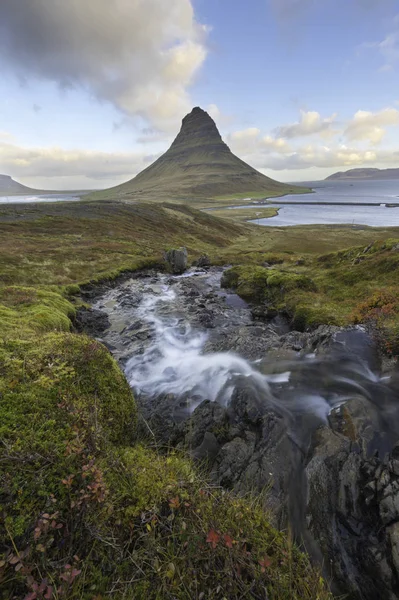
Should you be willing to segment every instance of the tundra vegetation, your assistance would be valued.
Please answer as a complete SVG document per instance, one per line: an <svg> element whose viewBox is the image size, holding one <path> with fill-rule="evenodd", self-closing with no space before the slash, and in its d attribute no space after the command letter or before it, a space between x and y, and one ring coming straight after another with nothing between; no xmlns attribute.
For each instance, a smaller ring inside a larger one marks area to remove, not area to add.
<svg viewBox="0 0 399 600"><path fill-rule="evenodd" d="M285 533L277 532L255 498L238 498L211 485L186 457L139 438L135 401L123 375L106 348L93 339L74 333L73 324L81 286L112 279L125 272L150 267L162 267L162 252L168 247L186 246L192 261L206 253L214 264L232 264L224 282L252 301L268 303L289 314L296 327L305 328L324 322L341 324L369 320L390 344L387 350L395 354L398 348L398 288L395 275L399 259L399 231L376 229L359 229L331 227L272 229L226 221L188 206L83 202L0 207L0 585L3 597L30 600L59 598L97 600L104 598L196 599L252 598L328 600L331 596L319 573Z"/></svg>

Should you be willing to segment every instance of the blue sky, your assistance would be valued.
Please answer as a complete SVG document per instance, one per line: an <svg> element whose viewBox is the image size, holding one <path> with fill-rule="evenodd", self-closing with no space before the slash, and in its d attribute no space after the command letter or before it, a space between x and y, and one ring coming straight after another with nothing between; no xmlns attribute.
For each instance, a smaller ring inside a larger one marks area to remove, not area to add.
<svg viewBox="0 0 399 600"><path fill-rule="evenodd" d="M198 104L213 115L223 136L234 152L268 175L284 181L316 180L338 170L364 166L399 167L399 2L391 0L173 0L70 0L66 3L61 0L29 0L1 0L0 17L0 171L30 186L53 189L106 187L129 179L166 149L178 131L183 115Z"/></svg>

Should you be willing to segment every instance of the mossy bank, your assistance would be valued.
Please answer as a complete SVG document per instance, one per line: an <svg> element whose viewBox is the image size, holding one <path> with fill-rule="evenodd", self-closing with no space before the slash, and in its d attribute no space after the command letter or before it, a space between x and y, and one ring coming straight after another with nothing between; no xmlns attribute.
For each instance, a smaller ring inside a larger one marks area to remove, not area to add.
<svg viewBox="0 0 399 600"><path fill-rule="evenodd" d="M291 320L293 327L301 331L324 324L341 326L360 323L368 324L378 338L383 351L396 357L399 353L399 287L398 283L399 263L399 239L389 239L383 242L378 242L316 257L278 254L269 254L267 266L249 265L235 266L224 274L223 285L234 289L244 298L265 306L273 315L275 311L284 312Z"/></svg>

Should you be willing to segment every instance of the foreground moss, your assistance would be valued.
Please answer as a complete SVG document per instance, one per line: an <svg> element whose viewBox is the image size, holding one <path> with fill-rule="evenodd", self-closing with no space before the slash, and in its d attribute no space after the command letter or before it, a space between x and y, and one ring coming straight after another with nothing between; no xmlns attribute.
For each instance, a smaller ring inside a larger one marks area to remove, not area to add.
<svg viewBox="0 0 399 600"><path fill-rule="evenodd" d="M0 349L0 436L2 443L0 450L0 579L3 598L102 598L110 595L114 598L190 599L204 594L206 598L241 598L266 597L280 599L329 598L323 582L309 563L308 558L292 545L287 536L274 530L260 506L253 501L236 498L206 484L187 460L176 454L164 455L135 441L136 407L128 385L116 364L102 345L88 338L67 333L43 335L39 345L31 341L3 344Z"/></svg>

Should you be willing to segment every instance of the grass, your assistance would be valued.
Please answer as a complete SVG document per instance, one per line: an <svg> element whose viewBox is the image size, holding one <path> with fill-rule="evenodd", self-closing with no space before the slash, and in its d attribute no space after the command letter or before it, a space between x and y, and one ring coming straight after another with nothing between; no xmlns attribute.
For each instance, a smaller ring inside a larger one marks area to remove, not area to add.
<svg viewBox="0 0 399 600"><path fill-rule="evenodd" d="M259 207L254 208L221 208L209 210L210 214L215 217L224 218L237 222L246 222L250 220L261 219L273 217L278 214L278 209L274 207Z"/></svg>
<svg viewBox="0 0 399 600"><path fill-rule="evenodd" d="M0 207L0 285L22 285L59 286L95 280L107 276L114 276L119 272L162 261L162 253L164 248L185 245L193 259L217 247L224 248L241 230L233 225L222 223L210 215L199 213L188 206L135 204L75 202L70 204L62 203L24 207Z"/></svg>
<svg viewBox="0 0 399 600"><path fill-rule="evenodd" d="M367 323L374 329L384 351L395 356L399 355L399 287L397 275L399 271L399 237L355 247L345 250L317 256L272 253L264 256L269 264L268 268L251 264L234 267L225 274L224 285L236 289L239 294L247 299L266 304L289 315L295 328L301 330L323 324L340 325Z"/></svg>
<svg viewBox="0 0 399 600"><path fill-rule="evenodd" d="M271 190L267 193L249 192L246 194L242 193L216 196L212 200L219 201L228 201L230 202L234 200L265 200L269 198L282 197L281 192L275 190ZM312 193L313 191L311 188L299 186L291 186L287 183L287 189L283 195L292 194L303 194Z"/></svg>
<svg viewBox="0 0 399 600"><path fill-rule="evenodd" d="M77 303L75 297L81 284L113 278L124 271L161 264L163 249L184 244L193 259L206 252L215 260L232 248L242 258L239 246L259 230L222 220L189 207L166 204L159 206L80 202L18 207L0 206L0 583L3 597L30 600L58 599L177 600L268 597L274 600L327 600L331 597L318 572L285 533L275 531L258 498L238 498L209 484L184 456L149 446L136 438L136 405L128 385L112 356L99 342L70 332Z"/></svg>

